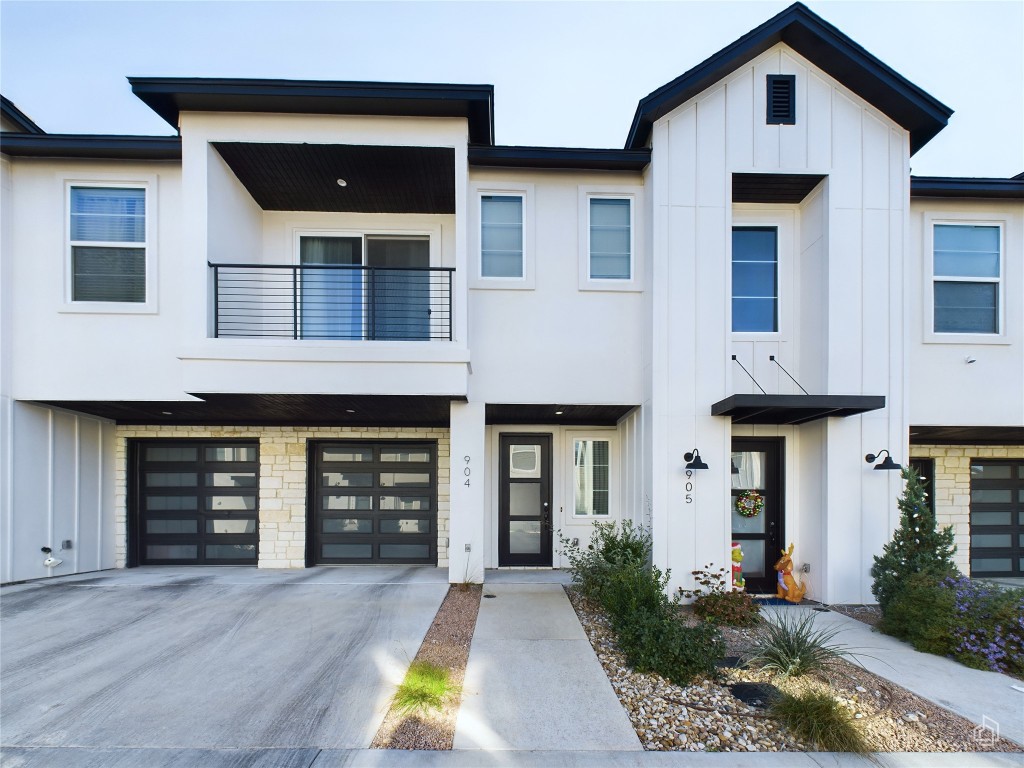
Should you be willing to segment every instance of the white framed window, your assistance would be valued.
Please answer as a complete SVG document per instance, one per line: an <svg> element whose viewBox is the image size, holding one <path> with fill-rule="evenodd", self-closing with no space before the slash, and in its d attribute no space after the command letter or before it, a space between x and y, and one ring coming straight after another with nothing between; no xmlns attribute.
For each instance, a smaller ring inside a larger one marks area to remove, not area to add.
<svg viewBox="0 0 1024 768"><path fill-rule="evenodd" d="M614 435L609 433L584 434L580 433L567 433L572 463L571 491L572 517L603 519L612 517L615 513L613 497L615 477L614 466Z"/></svg>
<svg viewBox="0 0 1024 768"><path fill-rule="evenodd" d="M758 341L787 338L792 332L792 321L794 317L795 273L797 256L795 246L798 211L796 206L777 204L767 206L750 204L734 206L729 244L730 256L729 300L730 304L730 328L733 340Z"/></svg>
<svg viewBox="0 0 1024 768"><path fill-rule="evenodd" d="M635 218L639 191L635 188L609 190L590 187L580 187L579 215L580 223L580 290L640 290L640 282L638 278L637 245Z"/></svg>
<svg viewBox="0 0 1024 768"><path fill-rule="evenodd" d="M933 334L980 335L996 336L1002 333L1003 255L1003 225L997 222L933 221L931 225L931 310L930 327Z"/></svg>
<svg viewBox="0 0 1024 768"><path fill-rule="evenodd" d="M83 312L145 313L156 311L155 210L155 178L139 181L90 179L80 180L64 178L65 221L64 311Z"/></svg>
<svg viewBox="0 0 1024 768"><path fill-rule="evenodd" d="M474 185L476 223L472 228L475 234L475 263L471 275L471 285L476 288L529 289L534 287L532 200L533 186L502 183L493 183L485 185Z"/></svg>
<svg viewBox="0 0 1024 768"><path fill-rule="evenodd" d="M737 333L776 333L779 329L779 234L777 226L734 226L732 232L732 332Z"/></svg>

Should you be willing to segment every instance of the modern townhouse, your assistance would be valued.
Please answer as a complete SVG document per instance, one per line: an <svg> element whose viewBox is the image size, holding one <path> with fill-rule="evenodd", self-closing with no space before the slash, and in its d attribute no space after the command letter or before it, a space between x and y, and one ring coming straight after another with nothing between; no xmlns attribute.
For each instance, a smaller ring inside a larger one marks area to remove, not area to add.
<svg viewBox="0 0 1024 768"><path fill-rule="evenodd" d="M623 150L495 146L493 88L480 85L130 77L133 92L178 131L170 137L48 135L9 102L3 101L2 171L2 582L137 565L227 565L277 568L386 563L447 567L451 582L481 581L489 568L563 566L558 538L587 540L595 522L631 520L652 530L655 564L672 570L672 586L688 584L693 568L727 564L732 541L741 543L749 588L772 591L776 554L791 542L811 598L831 602L871 602L869 567L898 522L899 474L884 467L912 462L929 481L939 522L955 526L960 567L975 575L1024 575L1024 179L911 178L910 157L945 127L951 111L798 3L640 101ZM758 515L739 515L738 498L757 500Z"/></svg>

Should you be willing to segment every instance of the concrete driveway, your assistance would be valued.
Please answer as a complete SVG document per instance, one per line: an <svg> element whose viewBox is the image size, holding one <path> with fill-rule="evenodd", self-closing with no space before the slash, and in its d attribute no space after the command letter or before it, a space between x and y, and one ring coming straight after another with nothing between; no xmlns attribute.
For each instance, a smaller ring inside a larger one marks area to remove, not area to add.
<svg viewBox="0 0 1024 768"><path fill-rule="evenodd" d="M0 739L5 747L308 748L367 748L383 717L391 694L416 652L448 588L445 569L386 567L322 568L288 572L233 568L145 568L101 573L8 587L0 591L0 654L3 697L0 703Z"/></svg>

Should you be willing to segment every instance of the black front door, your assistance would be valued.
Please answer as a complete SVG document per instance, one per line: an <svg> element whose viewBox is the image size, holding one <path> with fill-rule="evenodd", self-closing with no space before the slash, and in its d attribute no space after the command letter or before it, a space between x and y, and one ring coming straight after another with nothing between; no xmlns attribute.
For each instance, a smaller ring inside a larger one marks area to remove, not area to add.
<svg viewBox="0 0 1024 768"><path fill-rule="evenodd" d="M551 436L531 434L503 434L500 439L499 566L552 566L551 483Z"/></svg>
<svg viewBox="0 0 1024 768"><path fill-rule="evenodd" d="M732 524L732 540L740 545L744 555L743 571L747 592L754 594L775 593L777 575L773 567L785 542L783 526L784 493L783 470L783 440L779 438L734 438L732 439L730 512ZM763 510L753 517L744 516L737 510L737 501L748 491L754 492L764 500Z"/></svg>

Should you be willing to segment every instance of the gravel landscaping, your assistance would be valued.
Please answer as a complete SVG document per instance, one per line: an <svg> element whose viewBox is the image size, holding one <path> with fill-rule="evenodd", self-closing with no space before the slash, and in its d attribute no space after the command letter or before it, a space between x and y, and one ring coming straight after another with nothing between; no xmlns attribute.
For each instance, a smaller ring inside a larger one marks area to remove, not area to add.
<svg viewBox="0 0 1024 768"><path fill-rule="evenodd" d="M461 689L477 619L482 591L481 585L453 585L438 611L413 661L424 661L446 668L450 671L450 684L454 693L440 710L427 710L415 715L406 716L391 707L371 744L371 748L417 750L448 750L452 748L457 717L461 700Z"/></svg>
<svg viewBox="0 0 1024 768"><path fill-rule="evenodd" d="M769 683L790 694L802 694L813 690L828 691L853 713L871 752L959 752L992 751L991 746L974 741L975 724L933 704L847 661L835 662L826 674L780 680L762 672L738 668L723 668L720 681L704 680L681 688L654 674L638 674L630 669L617 646L608 621L598 608L571 588L565 589L596 654L646 750L747 752L770 751L810 751L810 745L801 743L758 708L749 706L733 696L727 686L737 683ZM741 657L751 649L752 630L726 627L722 629L729 656ZM1002 738L995 744L995 752L1024 752L1022 748ZM680 618L686 623L696 623L699 619L684 607Z"/></svg>

